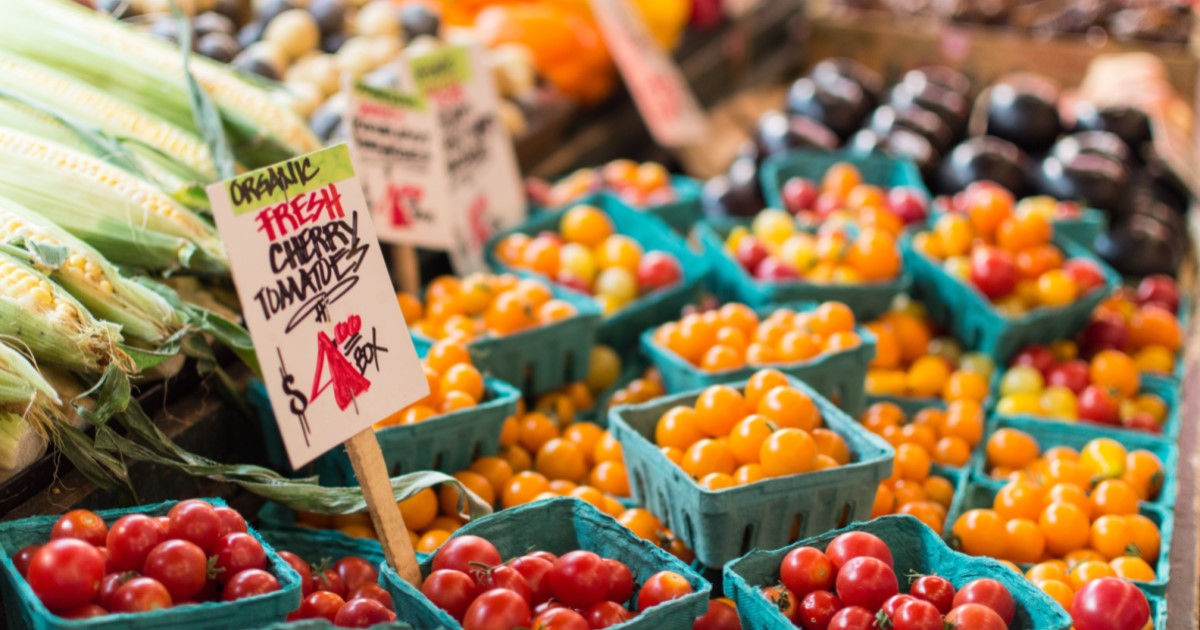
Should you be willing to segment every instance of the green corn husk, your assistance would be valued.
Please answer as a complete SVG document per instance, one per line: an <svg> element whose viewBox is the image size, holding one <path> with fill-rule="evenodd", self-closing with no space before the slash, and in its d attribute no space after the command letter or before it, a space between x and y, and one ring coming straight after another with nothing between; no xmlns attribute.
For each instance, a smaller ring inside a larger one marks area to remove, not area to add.
<svg viewBox="0 0 1200 630"><path fill-rule="evenodd" d="M62 403L56 390L28 360L22 353L0 342L0 408L20 412L32 405L39 402L58 405Z"/></svg>
<svg viewBox="0 0 1200 630"><path fill-rule="evenodd" d="M0 197L0 243L18 250L28 261L79 300L93 315L120 325L123 337L159 345L185 326L176 310L161 297L141 284L126 278L101 254L52 222L14 201Z"/></svg>
<svg viewBox="0 0 1200 630"><path fill-rule="evenodd" d="M5 18L0 21L0 49L70 74L198 136L205 137L194 116L179 48L108 17L65 0L6 0ZM206 59L193 58L188 69L220 110L220 118L231 138L231 146L239 162L251 167L261 167L321 148L320 143L299 116L274 102L268 91L238 76L233 69Z"/></svg>
<svg viewBox="0 0 1200 630"><path fill-rule="evenodd" d="M0 127L0 194L36 211L96 249L116 264L152 270L192 269L197 271L223 273L228 271L228 262L223 243L212 226L162 191L120 168L58 144L5 127Z"/></svg>
<svg viewBox="0 0 1200 630"><path fill-rule="evenodd" d="M19 414L10 412L0 412L0 482L31 465L45 453L47 444L46 436L35 424Z"/></svg>

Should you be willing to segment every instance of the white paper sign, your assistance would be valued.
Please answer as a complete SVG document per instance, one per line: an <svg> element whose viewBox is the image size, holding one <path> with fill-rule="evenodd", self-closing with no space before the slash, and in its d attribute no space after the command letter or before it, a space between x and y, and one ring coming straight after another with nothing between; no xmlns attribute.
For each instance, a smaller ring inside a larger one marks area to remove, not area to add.
<svg viewBox="0 0 1200 630"><path fill-rule="evenodd" d="M591 0L591 6L598 25L616 65L647 127L658 144L668 148L677 149L698 144L707 138L707 122L703 112L679 68L655 41L637 9L626 0Z"/></svg>
<svg viewBox="0 0 1200 630"><path fill-rule="evenodd" d="M350 86L347 117L349 145L354 162L357 166L380 240L395 243L441 250L451 249L456 243L455 216L448 197L443 142L435 114L420 94L379 88L357 82Z"/></svg>
<svg viewBox="0 0 1200 630"><path fill-rule="evenodd" d="M427 383L392 288L367 207L347 146L343 143L209 186L207 190L219 231L229 251L232 273L291 465L298 468L428 393Z"/></svg>
<svg viewBox="0 0 1200 630"><path fill-rule="evenodd" d="M519 224L526 218L525 198L511 138L507 134L499 115L499 98L481 46L475 43L463 45L447 45L409 58L411 72L417 87L436 111L443 143L450 202L456 221L455 246L448 251L457 270L461 273L487 270L483 248L494 232Z"/></svg>

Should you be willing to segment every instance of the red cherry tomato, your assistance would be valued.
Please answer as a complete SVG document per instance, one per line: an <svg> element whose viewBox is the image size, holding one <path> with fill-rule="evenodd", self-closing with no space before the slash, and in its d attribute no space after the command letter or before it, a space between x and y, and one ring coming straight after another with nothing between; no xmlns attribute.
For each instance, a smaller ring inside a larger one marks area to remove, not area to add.
<svg viewBox="0 0 1200 630"><path fill-rule="evenodd" d="M302 593L302 597L306 596L314 591L314 587L311 566L308 562L291 552L287 551L279 551L278 554L294 570L299 574Z"/></svg>
<svg viewBox="0 0 1200 630"><path fill-rule="evenodd" d="M136 577L123 584L112 596L111 612L123 613L143 612L171 607L173 602L169 593L163 585L154 579L145 577Z"/></svg>
<svg viewBox="0 0 1200 630"><path fill-rule="evenodd" d="M836 592L845 605L862 607L869 611L878 611L885 601L898 593L898 583L895 575L890 566L873 557L860 557L849 560L839 571L836 580Z"/></svg>
<svg viewBox="0 0 1200 630"><path fill-rule="evenodd" d="M970 274L971 282L986 296L991 299L996 299L1007 295L1015 291L1017 280L1017 273L1015 261L1011 253L996 247L985 246L975 248L971 255L970 264Z"/></svg>
<svg viewBox="0 0 1200 630"><path fill-rule="evenodd" d="M1088 385L1079 395L1077 401L1077 412L1080 419L1100 424L1115 425L1120 425L1119 404L1117 399L1104 388L1094 385Z"/></svg>
<svg viewBox="0 0 1200 630"><path fill-rule="evenodd" d="M970 603L981 604L997 612L1006 625L1011 624L1015 611L1015 602L1006 587L998 581L988 578L979 578L963 586L953 598L953 608Z"/></svg>
<svg viewBox="0 0 1200 630"><path fill-rule="evenodd" d="M393 604L391 596L389 592L378 584L372 583L366 583L361 585L349 594L348 600L365 599L372 599L381 603L389 610L393 609Z"/></svg>
<svg viewBox="0 0 1200 630"><path fill-rule="evenodd" d="M1010 362L1010 366L1024 365L1033 367L1039 371L1044 377L1048 377L1050 371L1056 364L1055 357L1050 348L1044 345L1037 344L1033 344L1022 349Z"/></svg>
<svg viewBox="0 0 1200 630"><path fill-rule="evenodd" d="M910 593L914 598L929 602L935 606L943 615L948 613L953 607L955 592L953 585L943 577L930 575L917 578L911 585Z"/></svg>
<svg viewBox="0 0 1200 630"><path fill-rule="evenodd" d="M343 581L334 569L330 568L316 574L313 578L314 591L327 591L332 592L344 598L346 597L348 592Z"/></svg>
<svg viewBox="0 0 1200 630"><path fill-rule="evenodd" d="M794 624L799 620L799 601L793 593L780 583L779 585L762 587L761 591L764 597L770 602L776 606L780 613Z"/></svg>
<svg viewBox="0 0 1200 630"><path fill-rule="evenodd" d="M533 621L532 630L590 630L590 626L585 618L577 612L566 608L555 608L538 614Z"/></svg>
<svg viewBox="0 0 1200 630"><path fill-rule="evenodd" d="M582 613L590 627L594 630L598 630L623 623L633 617L632 613L616 602L604 600L586 609Z"/></svg>
<svg viewBox="0 0 1200 630"><path fill-rule="evenodd" d="M362 585L369 583L378 584L378 573L371 563L360 557L348 556L340 559L334 564L334 569L342 580L348 593Z"/></svg>
<svg viewBox="0 0 1200 630"><path fill-rule="evenodd" d="M217 573L217 581L223 585L228 583L236 574L248 569L263 569L266 565L266 555L262 546L256 538L249 534L243 533L232 533L218 539L215 546L215 567L221 571Z"/></svg>
<svg viewBox="0 0 1200 630"><path fill-rule="evenodd" d="M876 630L874 614L860 607L851 606L842 609L837 612L830 621L827 630Z"/></svg>
<svg viewBox="0 0 1200 630"><path fill-rule="evenodd" d="M220 537L221 519L211 504L198 500L185 500L172 507L168 514L169 524L168 537L186 540L194 543L207 553L212 553Z"/></svg>
<svg viewBox="0 0 1200 630"><path fill-rule="evenodd" d="M255 596L262 595L280 590L280 585L277 579L269 573L261 569L245 569L234 576L225 586L222 592L222 600L226 602Z"/></svg>
<svg viewBox="0 0 1200 630"><path fill-rule="evenodd" d="M955 625L952 627L975 630L1007 630L1007 626L999 615L992 609L979 604L965 604L954 608L945 618L945 622Z"/></svg>
<svg viewBox="0 0 1200 630"><path fill-rule="evenodd" d="M710 600L706 612L695 620L692 630L741 630L740 620L735 609L724 601L716 600Z"/></svg>
<svg viewBox="0 0 1200 630"><path fill-rule="evenodd" d="M78 539L98 547L105 545L108 529L102 518L93 512L85 509L70 510L60 517L53 527L50 535L50 539L69 538Z"/></svg>
<svg viewBox="0 0 1200 630"><path fill-rule="evenodd" d="M876 536L865 532L849 532L840 535L830 542L825 552L835 571L839 571L849 560L859 557L872 557L883 561L890 567L895 567L892 555L886 544Z"/></svg>
<svg viewBox="0 0 1200 630"><path fill-rule="evenodd" d="M780 578L784 585L797 596L802 598L811 592L831 589L834 581L834 569L831 561L824 553L817 549L810 547L801 547L793 550L786 555L780 566Z"/></svg>
<svg viewBox="0 0 1200 630"><path fill-rule="evenodd" d="M651 251L644 255L637 266L636 275L637 284L641 293L647 293L677 283L682 276L682 269L679 262L672 255L659 251Z"/></svg>
<svg viewBox="0 0 1200 630"><path fill-rule="evenodd" d="M943 630L943 623L941 614L934 605L925 601L912 598L899 605L894 615L890 616L893 630Z"/></svg>
<svg viewBox="0 0 1200 630"><path fill-rule="evenodd" d="M461 622L468 608L475 599L478 593L478 587L474 579L465 573L453 570L438 570L429 574L422 586L421 591L434 605L445 611L456 620Z"/></svg>
<svg viewBox="0 0 1200 630"><path fill-rule="evenodd" d="M475 572L474 577L481 593L499 589L508 590L520 595L526 603L532 605L532 591L522 574L511 567L506 565L500 565L489 569Z"/></svg>
<svg viewBox="0 0 1200 630"><path fill-rule="evenodd" d="M179 539L166 540L154 548L147 557L142 574L159 581L170 593L173 601L187 601L202 591L207 580L207 558L201 548L190 541Z"/></svg>
<svg viewBox="0 0 1200 630"><path fill-rule="evenodd" d="M819 590L808 593L802 600L799 609L799 625L806 630L827 630L835 614L843 607L839 598L828 590Z"/></svg>
<svg viewBox="0 0 1200 630"><path fill-rule="evenodd" d="M893 618L900 605L913 599L913 597L907 594L898 594L892 596L885 601L881 608L881 609L888 618Z"/></svg>
<svg viewBox="0 0 1200 630"><path fill-rule="evenodd" d="M1075 593L1070 612L1076 630L1113 630L1127 628L1142 628L1147 623L1150 613L1148 602L1144 594L1130 582L1119 578L1106 577L1091 581Z"/></svg>
<svg viewBox="0 0 1200 630"><path fill-rule="evenodd" d="M463 621L464 630L510 630L517 627L529 627L531 623L531 615L527 602L519 595L511 591L503 590L493 590L480 595L468 608Z"/></svg>
<svg viewBox="0 0 1200 630"><path fill-rule="evenodd" d="M26 575L26 579L36 595L52 611L64 611L79 607L92 601L98 591L105 570L103 558L95 547L81 540L70 538L61 538L42 545L32 557Z"/></svg>
<svg viewBox="0 0 1200 630"><path fill-rule="evenodd" d="M557 561L558 557L554 554L548 551L544 551L539 550L526 554L530 557L540 558L549 562L553 565L553 563Z"/></svg>
<svg viewBox="0 0 1200 630"><path fill-rule="evenodd" d="M605 599L621 604L625 603L632 597L634 585L632 573L626 564L612 559L604 559L605 564L609 567L610 585Z"/></svg>
<svg viewBox="0 0 1200 630"><path fill-rule="evenodd" d="M155 519L141 514L132 514L123 517L116 521L109 530L106 539L106 547L109 553L108 572L141 571L147 556L151 550L166 539L167 533Z"/></svg>
<svg viewBox="0 0 1200 630"><path fill-rule="evenodd" d="M551 590L555 597L569 607L576 608L587 608L603 600L609 589L611 581L609 569L601 557L594 553L580 550L566 553L556 561L548 577Z"/></svg>
<svg viewBox="0 0 1200 630"><path fill-rule="evenodd" d="M119 588L134 577L138 577L135 573L129 572L127 573L111 573L103 577L96 595L94 601L103 608L111 610L113 608L112 597Z"/></svg>
<svg viewBox="0 0 1200 630"><path fill-rule="evenodd" d="M337 613L345 603L343 598L334 593L326 591L315 591L304 598L298 611L300 619L312 619L323 618L333 623Z"/></svg>
<svg viewBox="0 0 1200 630"><path fill-rule="evenodd" d="M13 557L13 563L18 573L24 578L27 574L28 568L33 556L40 547L40 545L29 545L20 549Z"/></svg>
<svg viewBox="0 0 1200 630"><path fill-rule="evenodd" d="M531 592L532 602L535 606L549 600L552 595L547 577L554 564L542 557L536 557L531 554L515 559L508 565L523 576Z"/></svg>
<svg viewBox="0 0 1200 630"><path fill-rule="evenodd" d="M464 535L450 539L439 548L434 557L432 567L434 571L446 569L458 571L469 575L477 568L473 563L483 564L489 567L501 564L502 560L500 554L490 542L477 536Z"/></svg>
<svg viewBox="0 0 1200 630"><path fill-rule="evenodd" d="M1088 292L1094 288L1103 285L1105 281L1103 273L1093 261L1081 258L1070 258L1063 263L1063 271L1076 283L1080 295Z"/></svg>
<svg viewBox="0 0 1200 630"><path fill-rule="evenodd" d="M396 617L394 613L378 601L371 599L357 599L345 603L338 611L333 622L335 626L343 628L367 628L377 624L394 621Z"/></svg>
<svg viewBox="0 0 1200 630"><path fill-rule="evenodd" d="M110 613L101 606L94 604L86 604L82 606L56 615L62 618L74 620L83 619L87 619L104 616Z"/></svg>
<svg viewBox="0 0 1200 630"><path fill-rule="evenodd" d="M638 611L640 613L655 605L683 597L693 592L693 588L686 578L676 573L668 571L661 571L648 578L639 591L637 599Z"/></svg>
<svg viewBox="0 0 1200 630"><path fill-rule="evenodd" d="M230 533L247 533L248 529L245 520L240 513L233 509L226 506L215 506L214 509L219 519L218 538L222 537Z"/></svg>

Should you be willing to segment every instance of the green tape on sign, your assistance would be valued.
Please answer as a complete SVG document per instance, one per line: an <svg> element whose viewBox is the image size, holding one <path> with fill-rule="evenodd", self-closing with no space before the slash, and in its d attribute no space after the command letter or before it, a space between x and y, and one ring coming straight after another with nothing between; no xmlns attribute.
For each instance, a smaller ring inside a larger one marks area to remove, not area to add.
<svg viewBox="0 0 1200 630"><path fill-rule="evenodd" d="M424 112L425 106L425 100L417 95L412 95L392 90L384 89L359 82L354 85L357 96L385 104Z"/></svg>
<svg viewBox="0 0 1200 630"><path fill-rule="evenodd" d="M457 83L464 83L472 77L467 48L455 46L446 48L411 60L412 71L417 85L422 92L426 92Z"/></svg>
<svg viewBox="0 0 1200 630"><path fill-rule="evenodd" d="M297 195L321 189L329 184L353 178L355 173L346 145L340 145L250 172L229 181L227 185L234 215L239 215L259 209L267 205L282 202Z"/></svg>

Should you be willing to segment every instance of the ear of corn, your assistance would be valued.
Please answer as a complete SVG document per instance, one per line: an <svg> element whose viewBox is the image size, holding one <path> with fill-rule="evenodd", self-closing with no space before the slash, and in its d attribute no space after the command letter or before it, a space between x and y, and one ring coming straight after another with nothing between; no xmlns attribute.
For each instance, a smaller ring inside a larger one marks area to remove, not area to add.
<svg viewBox="0 0 1200 630"><path fill-rule="evenodd" d="M125 370L132 370L132 362L117 346L122 340L118 325L96 320L88 310L64 290L40 273L17 258L0 252L0 328L13 344L27 349L37 361L55 364L80 372L97 373L113 362Z"/></svg>
<svg viewBox="0 0 1200 630"><path fill-rule="evenodd" d="M47 441L44 434L35 424L18 413L8 412L0 412L0 482L31 465L46 452Z"/></svg>
<svg viewBox="0 0 1200 630"><path fill-rule="evenodd" d="M24 355L5 344L0 343L0 407L21 412L29 405L39 400L47 401L54 404L62 404L57 391L29 361Z"/></svg>
<svg viewBox="0 0 1200 630"><path fill-rule="evenodd" d="M0 126L0 194L38 212L95 248L117 264L156 270L168 270L180 267L211 272L227 272L228 263L223 243L212 226L162 191L123 170L97 159L48 141Z"/></svg>
<svg viewBox="0 0 1200 630"><path fill-rule="evenodd" d="M33 366L23 354L0 342L0 481L32 464L45 452L50 434L64 421L80 427L82 419L69 410L72 398L83 393L77 381L59 370L45 367L46 375ZM61 385L66 395L60 398L58 391Z"/></svg>
<svg viewBox="0 0 1200 630"><path fill-rule="evenodd" d="M38 62L77 77L197 135L202 136L194 118L184 78L181 52L175 47L106 16L64 0L6 0L4 20L0 20L0 49ZM272 100L269 92L243 79L230 67L194 56L188 69L217 105L238 161L252 167L260 167L321 148L319 142L301 118Z"/></svg>
<svg viewBox="0 0 1200 630"><path fill-rule="evenodd" d="M126 278L98 252L50 221L14 201L0 197L0 242L23 251L34 265L81 302L93 315L120 325L123 337L158 345L184 326L179 314L161 297L140 284ZM63 260L52 260L41 252L39 247L61 248Z"/></svg>

